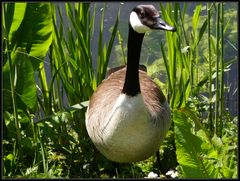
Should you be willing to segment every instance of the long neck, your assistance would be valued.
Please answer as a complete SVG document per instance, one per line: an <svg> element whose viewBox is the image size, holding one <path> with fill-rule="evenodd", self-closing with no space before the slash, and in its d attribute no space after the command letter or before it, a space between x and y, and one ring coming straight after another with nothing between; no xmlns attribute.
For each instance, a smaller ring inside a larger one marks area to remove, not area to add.
<svg viewBox="0 0 240 181"><path fill-rule="evenodd" d="M143 41L144 33L140 34L134 31L130 24L129 26L128 43L127 63L127 66L125 80L124 85L122 91L122 93L126 94L130 96L134 96L140 93L139 73L138 74L140 56L142 41Z"/></svg>

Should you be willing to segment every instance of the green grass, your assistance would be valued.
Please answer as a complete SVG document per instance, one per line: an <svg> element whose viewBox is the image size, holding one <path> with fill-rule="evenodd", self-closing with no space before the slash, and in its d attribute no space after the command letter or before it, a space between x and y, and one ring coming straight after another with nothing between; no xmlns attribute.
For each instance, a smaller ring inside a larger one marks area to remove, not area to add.
<svg viewBox="0 0 240 181"><path fill-rule="evenodd" d="M106 8L106 2L103 6L100 22L96 22L96 13L100 3L65 3L63 7L52 3L3 3L2 9L3 15L3 70L3 173L3 178L122 178L144 178L151 172L157 173L161 178L170 177L166 173L170 170L178 171L178 178L237 178L237 117L231 117L226 106L224 96L229 85L225 82L224 75L230 71L229 66L236 61L236 55L226 58L227 53L232 49L237 50L237 27L231 25L236 19L237 12L236 8L228 9L225 3L197 3L192 15L187 14L189 3L175 3L160 4L161 15L169 24L178 28L175 33L167 32L162 35L145 34L145 42L158 42L159 46L144 44L142 52L149 52L158 58L151 64L146 61L149 73L166 94L172 110L173 124L160 148L161 162L159 167L154 156L144 161L128 164L121 164L115 171L115 165L100 154L95 148L87 134L85 126L85 114L89 99L106 75L111 53L118 54L116 62L126 63L126 42L124 34L119 26L120 10L116 15L116 19L110 31L103 28ZM94 32L97 32L98 47L96 60L93 59L91 50ZM103 34L107 32L109 39L103 40ZM159 79L160 72L165 76L166 80ZM96 23L100 23L99 29L96 29ZM44 59L48 55L49 63ZM50 77L45 73L50 70ZM90 12L90 4L94 6ZM65 12L66 20L62 19ZM114 46L114 41L119 43Z"/></svg>

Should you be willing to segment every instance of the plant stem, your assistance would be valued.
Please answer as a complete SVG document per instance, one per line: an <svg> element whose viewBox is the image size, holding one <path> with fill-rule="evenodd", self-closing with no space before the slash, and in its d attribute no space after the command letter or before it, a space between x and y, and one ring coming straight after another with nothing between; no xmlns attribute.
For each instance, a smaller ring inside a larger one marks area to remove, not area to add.
<svg viewBox="0 0 240 181"><path fill-rule="evenodd" d="M209 121L210 133L213 133L214 129L213 131L212 113L212 61L211 44L210 39L211 35L210 18L211 15L209 14L211 13L210 9L210 5L208 2L207 7L208 24L208 47L209 63Z"/></svg>
<svg viewBox="0 0 240 181"><path fill-rule="evenodd" d="M45 71L44 66L44 62L41 62L39 66L39 77L42 88L42 90L44 101L44 111L46 115L49 115L51 112L51 108L49 104L49 93L47 83Z"/></svg>
<svg viewBox="0 0 240 181"><path fill-rule="evenodd" d="M215 81L216 85L216 93L215 110L215 132L219 137L218 131L219 127L218 126L219 122L218 124L219 112L219 38L220 40L219 32L219 28L220 20L219 22L220 10L220 5L218 2L217 7L217 15L216 19L217 17L216 24L217 22L216 27L216 36L217 40L216 45L216 52L217 50L216 55L217 59L216 60L216 83Z"/></svg>
<svg viewBox="0 0 240 181"><path fill-rule="evenodd" d="M20 154L21 152L21 141L20 124L18 118L17 107L15 97L16 97L15 94L15 90L14 81L17 77L15 76L17 76L17 72L15 71L13 66L14 66L12 62L11 55L8 54L10 54L8 50L8 41L7 41L6 45L8 60L9 60L10 74L9 73L10 78L11 94L13 106L13 112L15 125L17 138L17 146L19 150Z"/></svg>
<svg viewBox="0 0 240 181"><path fill-rule="evenodd" d="M47 177L48 175L48 161L46 159L45 151L43 143L41 136L40 128L37 126L37 128L39 140L41 151L40 151L42 156L42 160L44 173Z"/></svg>
<svg viewBox="0 0 240 181"><path fill-rule="evenodd" d="M222 117L224 110L224 56L223 52L224 50L224 46L223 41L224 43L224 36L223 38L224 32L223 33L224 29L224 14L223 3L220 4L221 16L220 14L221 18L220 22L221 24L221 33L220 31L221 35L221 75L220 88L221 86L220 91L220 111L221 115L220 118L219 122L220 121L219 129L220 135L219 135L221 138L222 129L223 125L222 120L223 122Z"/></svg>

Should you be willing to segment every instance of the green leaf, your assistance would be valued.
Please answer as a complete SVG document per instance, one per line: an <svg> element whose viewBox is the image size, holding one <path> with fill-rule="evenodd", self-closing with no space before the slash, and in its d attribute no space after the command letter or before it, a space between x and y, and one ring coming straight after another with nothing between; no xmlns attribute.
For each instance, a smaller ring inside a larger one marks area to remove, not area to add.
<svg viewBox="0 0 240 181"><path fill-rule="evenodd" d="M21 124L22 123L29 123L30 122L30 118L29 117L25 112L24 110L18 109L18 118Z"/></svg>
<svg viewBox="0 0 240 181"><path fill-rule="evenodd" d="M11 43L12 39L12 38L15 32L17 31L21 24L24 18L27 3L16 3L14 4L12 3L7 4L10 6L14 6L13 18L12 21L11 26L9 32L9 39ZM10 14L7 14L7 18L9 15Z"/></svg>
<svg viewBox="0 0 240 181"><path fill-rule="evenodd" d="M27 3L26 5L23 3L14 3L15 6L13 20L10 30L9 36L13 50L13 47L20 48L30 55L35 70L38 67L40 62L44 60L47 52L52 41L52 32L53 28L52 23L51 8L50 3ZM5 17L11 17L8 13ZM12 56L17 52L13 51ZM24 19L23 17L24 14Z"/></svg>
<svg viewBox="0 0 240 181"><path fill-rule="evenodd" d="M201 148L202 141L197 137L191 133L191 129L190 131L191 126L187 119L186 115L182 112L178 111L175 111L173 115L175 134L176 150L177 158L178 162L182 168L185 177L192 178L201 178L205 177L199 172L199 165L201 165L201 161L199 153L198 153Z"/></svg>
<svg viewBox="0 0 240 181"><path fill-rule="evenodd" d="M16 76L17 80L15 89L16 93L24 104L31 109L32 109L36 106L37 100L37 91L36 84L34 76L34 72L32 64L30 60L26 54L18 53L15 58L17 59L17 72ZM19 104L22 104L18 102L16 102Z"/></svg>
<svg viewBox="0 0 240 181"><path fill-rule="evenodd" d="M195 9L195 11L192 19L192 23L193 31L195 32L196 31L199 20L199 18L201 10L202 5L198 5Z"/></svg>
<svg viewBox="0 0 240 181"><path fill-rule="evenodd" d="M173 115L175 134L176 152L177 156L177 160L183 172L183 176L186 178L209 178L214 177L215 174L216 176L216 169L214 168L214 164L212 164L204 159L204 153L201 147L201 145L205 142L202 140L197 136L192 133L191 129L192 127L188 119L189 117L193 118L197 116L193 115L189 115L194 113L188 111L186 114L184 109L180 109L182 110L176 110Z"/></svg>
<svg viewBox="0 0 240 181"><path fill-rule="evenodd" d="M169 71L170 67L169 69L170 65L169 66L168 62L165 51L164 52L164 48L162 43L161 41L160 45L163 58L164 62L164 64L166 68L168 79L169 86L168 86L170 90L170 92L173 92L172 81L172 77L170 75L170 69Z"/></svg>
<svg viewBox="0 0 240 181"><path fill-rule="evenodd" d="M15 92L17 96L16 103L18 108L23 110L27 107L31 109L34 109L36 105L37 101L37 91L36 84L34 76L34 72L32 64L29 58L26 53L22 52L20 50L15 53L13 58L14 66L15 68L13 73L15 77ZM10 72L9 61L7 61L3 68L3 104L4 110L7 110L12 109L12 101L10 83Z"/></svg>
<svg viewBox="0 0 240 181"><path fill-rule="evenodd" d="M196 45L197 46L202 38L207 26L207 19L206 19L201 28L199 34L198 39Z"/></svg>
<svg viewBox="0 0 240 181"><path fill-rule="evenodd" d="M14 159L14 155L13 154L9 154L6 156L6 160L7 159L12 161Z"/></svg>
<svg viewBox="0 0 240 181"><path fill-rule="evenodd" d="M82 102L80 104L76 104L71 106L67 109L68 111L75 110L80 110L87 107L89 105L89 101L86 101Z"/></svg>

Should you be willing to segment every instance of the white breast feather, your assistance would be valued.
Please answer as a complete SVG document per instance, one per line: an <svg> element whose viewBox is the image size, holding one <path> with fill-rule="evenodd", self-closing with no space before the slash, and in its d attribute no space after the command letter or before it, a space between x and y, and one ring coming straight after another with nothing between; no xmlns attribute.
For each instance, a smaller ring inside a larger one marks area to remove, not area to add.
<svg viewBox="0 0 240 181"><path fill-rule="evenodd" d="M146 124L149 124L149 115L148 113L141 94L138 95L133 97L130 97L124 94L121 94L117 100L107 120L102 129L105 133L107 137L115 136L119 133L118 137L120 138L122 136L126 135L131 132L135 132L133 131L136 130L141 131L138 129L146 129Z"/></svg>

